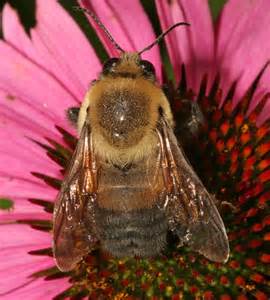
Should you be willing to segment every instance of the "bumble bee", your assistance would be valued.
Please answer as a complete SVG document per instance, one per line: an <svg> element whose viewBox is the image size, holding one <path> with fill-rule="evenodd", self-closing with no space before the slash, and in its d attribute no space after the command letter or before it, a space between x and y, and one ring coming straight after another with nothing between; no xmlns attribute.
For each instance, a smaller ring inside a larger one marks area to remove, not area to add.
<svg viewBox="0 0 270 300"><path fill-rule="evenodd" d="M180 246L185 245L213 261L224 262L228 259L229 251L228 240L222 220L212 198L207 191L187 160L174 134L174 121L168 100L156 80L155 70L151 62L141 59L141 53L149 49L173 28L184 23L176 24L164 33L152 44L140 52L128 53L120 48L97 18L90 13L118 49L122 52L119 58L111 58L104 64L102 72L89 90L79 112L78 125L79 139L55 204L53 226L53 250L57 265L61 271L68 271L74 268L79 261L99 244L102 250L116 257L134 256L143 257L151 257L160 254L166 247L168 232L172 232L179 238Z"/></svg>

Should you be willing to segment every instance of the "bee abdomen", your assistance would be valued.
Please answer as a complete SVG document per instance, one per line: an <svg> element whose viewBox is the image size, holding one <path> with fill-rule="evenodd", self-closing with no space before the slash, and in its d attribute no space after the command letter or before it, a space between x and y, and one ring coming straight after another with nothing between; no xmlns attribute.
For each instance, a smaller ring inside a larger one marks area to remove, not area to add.
<svg viewBox="0 0 270 300"><path fill-rule="evenodd" d="M98 212L97 219L101 243L103 250L107 251L116 257L135 256L146 257L158 255L165 248L168 228L164 212L157 208L152 208L150 209L144 209L128 212L117 212L106 209L99 209Z"/></svg>

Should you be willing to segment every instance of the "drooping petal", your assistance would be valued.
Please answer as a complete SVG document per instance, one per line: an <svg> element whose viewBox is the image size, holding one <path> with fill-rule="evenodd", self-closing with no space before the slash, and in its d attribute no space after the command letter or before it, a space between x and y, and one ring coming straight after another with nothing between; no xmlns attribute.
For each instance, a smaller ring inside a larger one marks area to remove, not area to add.
<svg viewBox="0 0 270 300"><path fill-rule="evenodd" d="M166 43L177 83L180 81L182 63L185 65L188 87L197 93L203 76L207 73L208 75L208 86L210 86L213 75L212 73L214 50L214 38L212 20L207 1L203 0L194 0L191 5L190 1L186 0L175 0L171 1L165 0L157 0L156 5L162 28L165 30L177 22L186 22L190 23L190 27L180 27L172 31L165 37Z"/></svg>
<svg viewBox="0 0 270 300"><path fill-rule="evenodd" d="M40 209L32 209L32 204L28 202L28 198L45 199L51 201L55 199L57 192L55 189L51 188L40 179L33 176L31 172L35 172L45 174L54 178L58 178L62 177L59 170L59 166L49 158L41 147L25 137L22 131L17 132L15 127L13 127L13 132L5 129L0 131L0 198L8 198L15 202L14 209L11 211L1 211L0 214L4 216L2 220L12 219L14 220L16 216L26 214L35 216L34 212L38 212L41 219L43 213L43 218L48 217L46 213ZM20 201L20 205L17 205L17 201Z"/></svg>
<svg viewBox="0 0 270 300"><path fill-rule="evenodd" d="M28 198L39 199L49 201L49 203L55 199L57 192L55 189L51 188L40 179L33 176L32 172L42 173L54 177L60 177L59 168L46 155L38 145L30 145L29 141L17 138L6 141L6 148L1 147L0 154L0 198L7 198L14 202L11 210L0 210L0 217L1 221L13 220L25 218L46 219L51 219L51 215L44 212L43 208L35 205L29 202ZM12 145L16 143L18 147L16 151L12 150Z"/></svg>
<svg viewBox="0 0 270 300"><path fill-rule="evenodd" d="M46 196L46 199L55 199L57 193L53 189L49 189L47 185L43 184L43 183L40 179L40 185L36 182L18 177L10 177L5 174L1 174L0 176L1 194L2 197L6 197L12 199L17 197L32 198L42 199Z"/></svg>
<svg viewBox="0 0 270 300"><path fill-rule="evenodd" d="M46 281L43 279L31 277L33 273L49 268L53 267L54 263L52 257L33 255L29 254L29 251L48 248L51 238L49 234L32 229L27 225L21 225L9 224L0 226L1 245L0 250L0 256L6 258L1 260L0 273L1 277L0 286L0 296L4 299L17 299L21 297L28 299L38 300L39 299L51 299L69 286L67 279L62 279L50 281Z"/></svg>
<svg viewBox="0 0 270 300"><path fill-rule="evenodd" d="M15 47L20 51L29 57L37 62L38 62L38 54L33 47L32 43L29 37L26 33L23 27L15 10L7 3L4 7L3 10L2 15L3 33L5 40L5 41L9 43Z"/></svg>
<svg viewBox="0 0 270 300"><path fill-rule="evenodd" d="M53 138L59 140L59 135L54 128L55 118L54 112L47 112L46 108L36 104L32 103L26 98L22 98L11 94L11 93L0 90L0 109L1 115L0 119L3 126L8 127L12 129L12 125L19 127L15 132L18 130L26 132L28 127L30 127L29 137L33 137L37 135L41 138L45 136ZM66 126L66 120L65 123Z"/></svg>
<svg viewBox="0 0 270 300"><path fill-rule="evenodd" d="M59 171L59 166L48 157L43 149L25 136L25 132L21 130L16 131L16 127L14 125L11 131L4 127L0 132L0 197L19 197L44 198L55 197L55 191L49 188L44 182L39 179L34 177L30 172L36 172L45 174L56 178L62 177Z"/></svg>
<svg viewBox="0 0 270 300"><path fill-rule="evenodd" d="M24 99L25 102L32 105L33 108L46 114L59 124L64 125L69 128L65 115L65 111L68 107L76 105L76 100L70 92L64 88L61 83L50 75L11 46L1 41L0 44L0 56L6 58L1 60L0 79L0 90L4 91L12 97L16 97ZM1 105L5 105L5 102L1 100ZM54 126L51 122L52 131Z"/></svg>
<svg viewBox="0 0 270 300"><path fill-rule="evenodd" d="M22 105L23 102L17 99L9 100L4 98L5 94L1 94L0 115L0 179L1 183L0 188L0 197L9 197L12 199L15 197L25 197L40 198L55 197L56 191L51 192L47 185L39 179L34 177L30 172L35 172L42 173L55 178L62 177L59 170L59 166L48 157L44 149L39 145L34 142L34 140L48 144L45 138L48 137L61 142L60 135L50 133L54 126L53 121L41 115L33 113L34 109L27 106ZM19 104L13 103L7 103L13 101Z"/></svg>
<svg viewBox="0 0 270 300"><path fill-rule="evenodd" d="M27 225L11 224L1 225L0 227L1 244L0 249L0 256L6 258L1 260L0 271L1 278L0 287L0 295L17 288L33 280L29 276L34 272L53 266L53 262L52 258L45 256L38 256L27 254L30 251L47 248L50 243L50 234L32 229Z"/></svg>
<svg viewBox="0 0 270 300"><path fill-rule="evenodd" d="M29 106L19 99L16 98L11 101L5 99L5 95L2 95L0 90L0 100L2 100L0 104L0 151L3 155L7 155L12 159L16 159L22 163L26 161L30 168L34 168L35 165L40 171L50 170L48 171L54 173L60 168L50 159L49 159L45 151L35 142L40 142L48 145L49 144L47 140L48 138L62 143L61 134L56 130L52 119ZM24 165L18 164L18 170L27 171L24 167ZM25 166L28 169L26 162ZM4 164L3 167L5 169Z"/></svg>
<svg viewBox="0 0 270 300"><path fill-rule="evenodd" d="M218 71L221 75L221 87L223 91L223 97L225 97L228 90L234 81L237 81L237 84L234 96L234 105L236 105L238 100L241 99L256 77L269 60L270 56L269 30L263 30L269 28L270 20L270 2L267 0L251 1L239 0L231 0L226 3L220 17L218 30L217 51L217 63ZM257 95L261 93L259 84L257 90Z"/></svg>
<svg viewBox="0 0 270 300"><path fill-rule="evenodd" d="M31 283L31 284L25 286L15 291L11 294L7 295L6 294L4 300L24 299L28 299L30 300L29 295L31 295L31 300L39 300L41 299L46 300L50 300L52 299L70 286L70 283L68 282L68 278L59 279L55 279L50 281L45 281L42 277L41 279L39 278Z"/></svg>
<svg viewBox="0 0 270 300"><path fill-rule="evenodd" d="M258 89L256 91L248 113L250 113L263 98L267 94L268 100L265 105L261 113L258 118L257 123L258 126L261 126L264 122L268 120L270 116L270 106L269 97L270 89L269 85L270 77L270 67L268 66L267 66L260 80Z"/></svg>
<svg viewBox="0 0 270 300"><path fill-rule="evenodd" d="M62 177L59 172L59 166L54 162L47 156L45 151L38 145L34 142L25 137L21 139L19 135L12 134L6 134L0 133L0 138L6 137L5 144L5 149L3 146L4 143L0 143L1 147L0 150L0 174L4 172L8 176L15 176L26 179L34 179L30 172L37 172L45 174L49 176ZM33 180L33 182L40 182L40 180ZM14 148L14 143L18 144Z"/></svg>
<svg viewBox="0 0 270 300"><path fill-rule="evenodd" d="M0 208L0 220L4 223L12 221L27 219L43 220L47 220L51 219L51 213L46 213L43 208L43 207L36 205L32 203L27 199L19 197L14 198L14 196L11 200L10 198L9 201L12 201L13 205L11 209L7 210L1 210Z"/></svg>
<svg viewBox="0 0 270 300"><path fill-rule="evenodd" d="M138 0L128 1L122 0L118 1L108 0L95 1L85 0L79 0L80 4L84 7L94 12L100 19L116 41L125 51L140 51L155 40L155 35L151 25L139 1ZM144 59L151 61L155 66L158 78L161 79L161 62L158 47L154 47L142 55ZM91 18L88 19L96 30L107 51L110 56L119 56L118 52L102 30L95 24Z"/></svg>
<svg viewBox="0 0 270 300"><path fill-rule="evenodd" d="M92 47L76 24L63 8L54 0L49 0L45 2L39 0L37 3L36 17L38 21L36 27L31 30L32 43L23 31L19 23L18 18L13 10L8 5L5 7L3 16L4 20L4 33L5 39L32 60L49 74L57 79L77 100L82 101L91 81L96 78L100 68L100 63Z"/></svg>

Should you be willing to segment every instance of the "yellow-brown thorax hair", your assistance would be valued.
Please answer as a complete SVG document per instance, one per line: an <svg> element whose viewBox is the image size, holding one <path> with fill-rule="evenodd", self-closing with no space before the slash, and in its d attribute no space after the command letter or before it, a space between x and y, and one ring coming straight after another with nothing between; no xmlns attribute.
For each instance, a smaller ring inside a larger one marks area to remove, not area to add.
<svg viewBox="0 0 270 300"><path fill-rule="evenodd" d="M135 160L136 161L149 154L157 147L157 139L155 130L161 110L170 123L172 123L172 117L168 102L163 92L156 82L154 77L146 77L139 63L141 60L137 53L124 53L120 58L118 62L111 72L103 72L100 77L90 89L87 94L80 111L78 126L80 132L85 121L90 122L94 148L95 153L101 157L114 163L123 165Z"/></svg>

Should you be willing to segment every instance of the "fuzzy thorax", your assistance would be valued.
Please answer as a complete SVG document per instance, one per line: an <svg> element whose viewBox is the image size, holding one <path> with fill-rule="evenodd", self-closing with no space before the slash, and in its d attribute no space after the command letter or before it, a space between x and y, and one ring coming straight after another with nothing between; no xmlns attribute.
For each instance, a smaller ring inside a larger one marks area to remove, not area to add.
<svg viewBox="0 0 270 300"><path fill-rule="evenodd" d="M137 161L150 154L156 149L158 141L156 134L156 128L161 110L170 124L172 121L172 116L167 99L160 88L154 83L140 77L138 78L104 78L96 83L89 91L81 107L79 118L78 127L80 131L86 119L90 122L94 148L95 153L101 158L116 164L124 165L128 163Z"/></svg>

